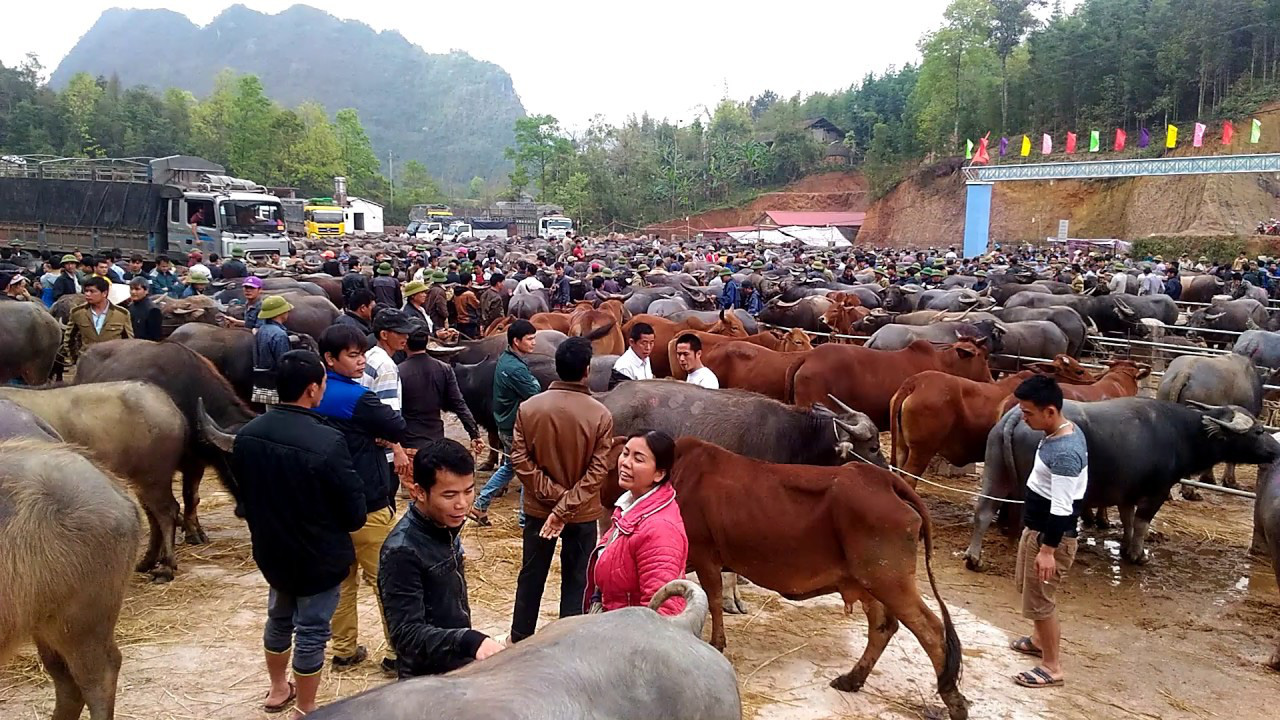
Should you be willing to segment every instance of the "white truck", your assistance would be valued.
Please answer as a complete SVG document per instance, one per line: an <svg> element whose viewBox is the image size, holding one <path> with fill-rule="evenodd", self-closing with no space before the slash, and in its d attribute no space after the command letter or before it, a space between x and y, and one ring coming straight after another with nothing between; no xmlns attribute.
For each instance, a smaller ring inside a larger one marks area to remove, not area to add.
<svg viewBox="0 0 1280 720"><path fill-rule="evenodd" d="M562 238L566 237L567 233L573 231L573 221L569 218L562 215L549 215L538 218L538 236L543 239Z"/></svg>

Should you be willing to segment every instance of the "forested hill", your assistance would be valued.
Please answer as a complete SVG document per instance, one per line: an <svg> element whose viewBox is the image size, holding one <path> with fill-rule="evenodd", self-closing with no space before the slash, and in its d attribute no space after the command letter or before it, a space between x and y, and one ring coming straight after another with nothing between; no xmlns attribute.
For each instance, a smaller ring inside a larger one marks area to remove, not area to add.
<svg viewBox="0 0 1280 720"><path fill-rule="evenodd" d="M464 53L428 54L395 31L377 32L363 23L341 20L309 6L298 5L272 16L236 4L202 28L177 13L165 10L107 10L57 67L50 80L52 87L61 88L78 72L107 77L116 74L124 86L146 85L158 90L176 86L202 97L212 91L217 74L224 68L260 77L268 96L289 108L312 99L332 112L344 107L356 108L384 165L390 150L399 160L418 159L436 176L462 184L477 176L498 180L510 169L502 150L512 143L514 121L525 113L508 73L497 65L477 60Z"/></svg>

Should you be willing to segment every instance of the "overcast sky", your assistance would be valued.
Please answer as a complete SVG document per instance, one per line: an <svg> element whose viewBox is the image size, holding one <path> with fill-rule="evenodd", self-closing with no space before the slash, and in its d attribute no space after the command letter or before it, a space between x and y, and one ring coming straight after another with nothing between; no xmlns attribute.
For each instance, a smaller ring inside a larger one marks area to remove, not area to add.
<svg viewBox="0 0 1280 720"><path fill-rule="evenodd" d="M742 99L769 89L781 95L843 89L867 73L918 59L917 42L922 34L940 25L947 0L900 0L896 2L762 3L751 0L654 0L638 3L567 0L493 0L417 3L408 2L312 0L308 3L341 18L359 20L378 30L394 29L431 53L458 49L506 68L528 112L554 114L566 127L581 128L597 113L614 123L647 110L651 115L688 122L723 97ZM36 52L50 72L108 6L162 7L181 12L203 26L232 3L219 0L115 3L98 0L57 0L49 5L39 2L11 2L5 7L6 38L0 45L0 62L16 65L27 52ZM242 3L261 12L274 13L297 3L286 0L248 0Z"/></svg>

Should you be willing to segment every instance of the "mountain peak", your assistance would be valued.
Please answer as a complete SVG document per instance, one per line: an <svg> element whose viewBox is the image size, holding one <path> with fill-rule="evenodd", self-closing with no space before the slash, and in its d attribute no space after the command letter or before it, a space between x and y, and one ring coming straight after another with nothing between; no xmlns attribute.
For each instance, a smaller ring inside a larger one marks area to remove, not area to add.
<svg viewBox="0 0 1280 720"><path fill-rule="evenodd" d="M525 113L507 72L495 64L479 61L464 53L429 54L394 30L378 32L363 22L340 19L313 7L298 3L272 16L239 4L228 7L203 28L171 10L109 8L49 76L52 87L62 87L78 71L97 76L117 75L125 86L145 85L158 89L177 87L203 97L212 90L215 77L224 68L260 77L268 95L288 108L316 100L331 114L344 107L356 108L380 158L393 151L399 158L421 160L433 174L456 183L478 176L497 179L509 169L502 150L512 142L514 121Z"/></svg>

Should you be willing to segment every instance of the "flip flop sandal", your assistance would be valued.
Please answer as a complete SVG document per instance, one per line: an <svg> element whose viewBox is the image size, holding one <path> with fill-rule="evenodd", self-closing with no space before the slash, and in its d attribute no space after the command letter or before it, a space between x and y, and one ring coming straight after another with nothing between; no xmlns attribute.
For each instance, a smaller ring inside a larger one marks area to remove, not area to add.
<svg viewBox="0 0 1280 720"><path fill-rule="evenodd" d="M1064 679L1055 679L1045 670L1038 666L1031 670L1020 673L1014 677L1014 680L1019 686L1036 689L1058 686L1064 685Z"/></svg>
<svg viewBox="0 0 1280 720"><path fill-rule="evenodd" d="M282 712L288 708L296 699L297 694L296 687L293 682L289 682L289 695L283 702L276 704L265 704L261 707L266 713L273 714Z"/></svg>
<svg viewBox="0 0 1280 720"><path fill-rule="evenodd" d="M1036 657L1042 657L1042 650L1034 645L1030 636L1024 636L1010 642L1009 647L1014 650L1020 653Z"/></svg>

